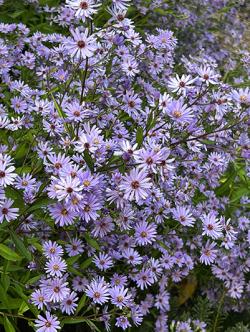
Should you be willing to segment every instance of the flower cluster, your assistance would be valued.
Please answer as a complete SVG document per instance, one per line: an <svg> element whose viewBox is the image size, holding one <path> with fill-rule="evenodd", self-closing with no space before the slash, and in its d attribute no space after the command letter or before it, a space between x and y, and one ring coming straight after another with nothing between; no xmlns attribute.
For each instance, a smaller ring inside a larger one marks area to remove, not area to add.
<svg viewBox="0 0 250 332"><path fill-rule="evenodd" d="M56 18L67 27L65 34L33 32L23 24L0 24L0 72L2 80L0 94L3 99L0 108L1 143L0 148L0 223L4 231L1 241L8 243L8 228L17 233L28 246L28 268L34 279L27 281L26 291L30 310L37 316L33 325L38 332L55 332L70 320L91 325L102 324L107 332L114 326L125 330L133 326L136 330L151 315L155 331L206 331L206 323L195 317L176 321L171 312L173 302L184 303L191 297L181 294L186 284L197 290L197 281L201 286L199 290L214 306L222 297L224 311L243 311L249 309L250 282L248 276L250 268L250 223L248 189L250 139L248 134L250 102L250 88L244 87L238 88L226 83L214 58L187 57L177 63L175 58L178 42L173 32L163 27L141 34L129 16L130 0L113 0L111 6L103 9L101 2L93 1L67 0L65 6L59 7L60 17ZM108 16L101 28L98 23L104 12ZM14 248L23 252L23 246L16 242Z"/></svg>

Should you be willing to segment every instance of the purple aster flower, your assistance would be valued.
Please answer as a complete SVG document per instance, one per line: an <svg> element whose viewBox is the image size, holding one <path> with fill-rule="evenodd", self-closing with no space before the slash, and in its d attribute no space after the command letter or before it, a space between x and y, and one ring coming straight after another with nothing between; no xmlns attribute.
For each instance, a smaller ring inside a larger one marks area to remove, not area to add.
<svg viewBox="0 0 250 332"><path fill-rule="evenodd" d="M55 222L55 224L59 224L60 227L71 225L74 223L74 219L76 218L77 214L73 209L70 209L70 206L69 206L64 203L55 203L57 204L50 205L49 208L50 213Z"/></svg>
<svg viewBox="0 0 250 332"><path fill-rule="evenodd" d="M133 266L138 265L142 263L142 258L137 251L132 248L126 248L128 249L124 249L124 251L122 253L123 257L126 258L127 263L132 265Z"/></svg>
<svg viewBox="0 0 250 332"><path fill-rule="evenodd" d="M82 195L78 193L84 188L80 185L80 180L77 178L73 178L69 176L65 177L67 178L63 178L58 181L54 186L55 192L58 199L60 201L64 199L67 201L69 201L69 199L73 197L77 197L79 199L83 198L82 197Z"/></svg>
<svg viewBox="0 0 250 332"><path fill-rule="evenodd" d="M65 298L62 302L61 307L62 312L66 312L66 314L70 315L74 313L77 307L77 303L76 302L78 299L77 294L73 291L67 296Z"/></svg>
<svg viewBox="0 0 250 332"><path fill-rule="evenodd" d="M102 208L102 205L100 201L95 195L91 194L84 198L84 203L81 208L80 214L82 219L86 221L87 223L91 220L94 220L98 218L99 216L100 215L96 212Z"/></svg>
<svg viewBox="0 0 250 332"><path fill-rule="evenodd" d="M45 268L46 273L53 277L55 276L57 277L61 277L64 272L66 271L67 267L67 265L65 261L59 256L54 256L56 257L51 257L49 261L46 263Z"/></svg>
<svg viewBox="0 0 250 332"><path fill-rule="evenodd" d="M121 309L125 306L127 306L131 298L131 294L128 294L128 289L123 286L115 286L109 290L109 293L111 297L111 303L115 305L120 309Z"/></svg>
<svg viewBox="0 0 250 332"><path fill-rule="evenodd" d="M5 161L5 159L1 153L0 156L0 185L1 187L5 187L8 185L12 185L17 175L18 174L14 173L15 167L11 165L9 161Z"/></svg>
<svg viewBox="0 0 250 332"><path fill-rule="evenodd" d="M61 329L60 324L60 323L55 315L51 315L50 312L46 311L45 316L46 314L46 318L40 315L39 314L37 318L35 321L35 326L37 330L35 331L40 332L56 332Z"/></svg>
<svg viewBox="0 0 250 332"><path fill-rule="evenodd" d="M134 235L136 243L141 246L143 246L149 244L150 244L155 241L156 235L157 235L156 226L155 224L151 223L150 224L145 221L140 221L135 227L135 235Z"/></svg>
<svg viewBox="0 0 250 332"><path fill-rule="evenodd" d="M169 116L171 118L178 123L184 123L189 122L192 120L193 116L191 108L184 104L182 100L172 100L174 101L170 102L166 110L166 112Z"/></svg>
<svg viewBox="0 0 250 332"><path fill-rule="evenodd" d="M35 290L31 295L31 299L32 303L38 307L38 309L42 310L47 303L48 301L48 299L44 292L45 291L38 289L40 290Z"/></svg>
<svg viewBox="0 0 250 332"><path fill-rule="evenodd" d="M131 327L131 325L127 317L126 317L122 315L123 316L120 316L116 318L116 322L115 326L120 327L124 330L125 330L129 327Z"/></svg>
<svg viewBox="0 0 250 332"><path fill-rule="evenodd" d="M69 293L68 283L63 280L64 279L58 278L56 276L56 278L48 280L47 285L45 284L43 289L45 294L49 299L50 301L54 302L54 303L63 301L68 295Z"/></svg>
<svg viewBox="0 0 250 332"><path fill-rule="evenodd" d="M22 176L19 176L16 178L15 185L16 188L19 189L28 190L26 191L33 189L36 185L36 179L33 178L31 174L26 174Z"/></svg>
<svg viewBox="0 0 250 332"><path fill-rule="evenodd" d="M92 298L94 303L102 304L108 301L109 299L109 287L107 283L105 282L103 276L102 278L94 280L92 280L90 284L87 287L86 291L86 295L91 298Z"/></svg>
<svg viewBox="0 0 250 332"><path fill-rule="evenodd" d="M155 306L156 308L166 312L167 310L168 312L170 308L169 301L170 297L168 292L165 291L161 293L157 295L156 294L155 302Z"/></svg>
<svg viewBox="0 0 250 332"><path fill-rule="evenodd" d="M94 37L92 36L88 36L88 29L87 29L83 32L81 32L77 27L75 30L71 30L71 35L72 33L73 38L69 38L65 40L64 44L66 49L67 49L70 54L72 58L81 59L86 59L84 58L89 57L93 56L94 52L96 49L96 41Z"/></svg>
<svg viewBox="0 0 250 332"><path fill-rule="evenodd" d="M84 0L86 1L80 0L66 0L67 6L75 10L75 16L82 19L84 22L86 18L90 18L91 19L93 14L97 13L97 8L102 4L96 4L94 0Z"/></svg>
<svg viewBox="0 0 250 332"><path fill-rule="evenodd" d="M101 271L105 271L113 266L113 264L112 260L110 256L104 253L99 253L99 254L97 257L95 254L93 261L93 262Z"/></svg>
<svg viewBox="0 0 250 332"><path fill-rule="evenodd" d="M14 202L14 201L10 199L6 199L0 207L0 223L2 223L5 219L8 223L9 222L16 219L18 216L18 212L19 210L20 209L11 207Z"/></svg>
<svg viewBox="0 0 250 332"><path fill-rule="evenodd" d="M207 241L205 247L202 247L200 259L200 262L206 264L204 265L209 265L214 262L215 259L217 254L218 250L214 249L216 247L216 243L215 242L211 242Z"/></svg>
<svg viewBox="0 0 250 332"><path fill-rule="evenodd" d="M213 212L208 213L210 214L205 214L201 216L201 218L203 225L203 231L202 235L205 235L209 236L213 239L217 239L223 236L222 229L223 231L223 227L222 225L218 219Z"/></svg>
<svg viewBox="0 0 250 332"><path fill-rule="evenodd" d="M177 206L176 208L172 209L172 211L174 219L178 220L183 226L194 226L194 222L195 220L192 216L190 212L189 208L182 206Z"/></svg>
<svg viewBox="0 0 250 332"><path fill-rule="evenodd" d="M119 187L125 192L124 197L124 198L130 200L134 200L135 198L136 202L138 202L142 199L146 199L148 195L148 191L151 186L150 180L147 176L144 171L140 171L136 168L132 169L134 170L131 170L130 174L124 177Z"/></svg>
<svg viewBox="0 0 250 332"><path fill-rule="evenodd" d="M70 243L66 245L66 251L70 257L75 256L82 253L84 251L83 246L83 244L81 240L76 238L72 240L71 241Z"/></svg>
<svg viewBox="0 0 250 332"><path fill-rule="evenodd" d="M51 239L43 244L43 252L47 259L48 258L49 258L61 256L63 255L63 251L62 246L57 244L56 242L52 242Z"/></svg>
<svg viewBox="0 0 250 332"><path fill-rule="evenodd" d="M143 269L135 276L137 285L141 290L147 289L148 287L154 283L154 279L153 272L152 273L151 269Z"/></svg>
<svg viewBox="0 0 250 332"><path fill-rule="evenodd" d="M178 94L182 94L185 96L186 96L187 90L192 88L191 84L193 84L195 80L189 75L182 75L180 78L179 75L175 75L177 76L175 78L171 78L168 84L169 89L173 92L175 92Z"/></svg>

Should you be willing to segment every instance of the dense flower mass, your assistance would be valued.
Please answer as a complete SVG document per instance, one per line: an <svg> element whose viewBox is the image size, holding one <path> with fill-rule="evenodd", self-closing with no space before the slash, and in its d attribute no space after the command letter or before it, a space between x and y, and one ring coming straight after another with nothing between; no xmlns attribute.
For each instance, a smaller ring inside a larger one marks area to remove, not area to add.
<svg viewBox="0 0 250 332"><path fill-rule="evenodd" d="M174 6L165 1L132 1L128 0L96 1L69 0L53 8L28 0L25 5L34 10L36 16L48 17L51 25L34 27L20 23L0 23L0 196L1 316L0 322L7 332L13 331L22 319L38 332L56 332L69 324L79 324L80 329L89 328L94 331L139 330L163 332L200 331L219 331L221 323L225 331L228 327L227 315L249 313L250 279L250 227L249 200L250 148L249 126L250 102L249 75L250 53L246 50L232 51L232 59L217 49L217 36L211 32L218 15L226 13L226 27L235 25L235 33L245 27L235 18L237 10L229 1L200 1L201 14L192 12L192 7L181 0ZM197 27L197 36L190 35L190 46L182 35L191 28ZM209 16L207 32L200 23L205 14ZM56 32L47 30L52 25ZM12 18L17 19L18 12Z"/></svg>

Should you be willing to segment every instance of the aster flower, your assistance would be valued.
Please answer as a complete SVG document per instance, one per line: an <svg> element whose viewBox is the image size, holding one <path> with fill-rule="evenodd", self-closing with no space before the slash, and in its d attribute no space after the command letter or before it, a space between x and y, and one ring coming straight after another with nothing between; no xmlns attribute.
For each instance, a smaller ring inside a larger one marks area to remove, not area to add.
<svg viewBox="0 0 250 332"><path fill-rule="evenodd" d="M32 303L38 307L38 309L42 310L47 303L48 301L48 299L43 290L37 289L39 290L35 290L31 295L31 299Z"/></svg>
<svg viewBox="0 0 250 332"><path fill-rule="evenodd" d="M141 246L145 246L144 245L150 244L155 241L155 240L157 233L155 224L152 223L150 224L144 221L140 221L135 227L135 235L134 235L136 243Z"/></svg>
<svg viewBox="0 0 250 332"><path fill-rule="evenodd" d="M16 219L18 216L18 212L19 210L20 209L11 207L14 202L14 201L10 199L6 199L2 204L0 207L0 223L2 223L5 219L8 223L9 222Z"/></svg>
<svg viewBox="0 0 250 332"><path fill-rule="evenodd" d="M76 302L78 299L77 294L75 292L71 292L62 302L61 307L62 312L66 312L66 314L70 315L74 313L77 307L77 303Z"/></svg>
<svg viewBox="0 0 250 332"><path fill-rule="evenodd" d="M127 317L126 317L122 315L123 316L120 316L116 318L116 322L115 326L120 327L124 330L125 330L129 327L131 327L131 325Z"/></svg>
<svg viewBox="0 0 250 332"><path fill-rule="evenodd" d="M191 108L184 104L182 100L175 100L171 102L170 102L167 107L166 112L170 118L177 122L178 123L184 123L189 122L192 120L193 116Z"/></svg>
<svg viewBox="0 0 250 332"><path fill-rule="evenodd" d="M124 251L122 253L123 257L126 258L127 262L133 266L138 265L142 263L142 258L137 251L132 248L126 248L128 249L124 249Z"/></svg>
<svg viewBox="0 0 250 332"><path fill-rule="evenodd" d="M0 153L0 185L1 187L5 187L13 184L15 179L17 175L18 174L14 173L15 167L11 165L9 161L5 161L5 159Z"/></svg>
<svg viewBox="0 0 250 332"><path fill-rule="evenodd" d="M190 212L189 208L182 206L178 206L174 209L172 209L172 211L174 219L178 220L183 226L190 226L190 227L194 226L194 222L195 220L192 216Z"/></svg>
<svg viewBox="0 0 250 332"><path fill-rule="evenodd" d="M60 227L71 225L74 223L74 220L77 216L77 212L72 208L70 208L70 202L68 206L64 203L57 203L49 206L49 209L51 217L54 219L55 223L55 224L59 224Z"/></svg>
<svg viewBox="0 0 250 332"><path fill-rule="evenodd" d="M182 75L180 78L179 75L176 75L176 77L169 80L168 85L169 89L173 92L177 92L177 94L182 94L185 96L187 92L188 88L189 89L193 87L191 85L194 83L195 79L191 79L193 78L189 75Z"/></svg>
<svg viewBox="0 0 250 332"><path fill-rule="evenodd" d="M81 240L76 238L72 240L71 240L70 244L67 244L66 247L66 251L70 257L75 256L82 253L84 251L83 246L83 244Z"/></svg>
<svg viewBox="0 0 250 332"><path fill-rule="evenodd" d="M222 231L223 227L220 222L212 212L211 213L202 215L201 217L203 225L203 231L202 235L206 235L211 237L213 239L217 239L223 236L223 235Z"/></svg>
<svg viewBox="0 0 250 332"><path fill-rule="evenodd" d="M53 277L55 276L58 277L62 277L62 275L66 270L67 266L65 261L60 257L56 257L51 257L49 261L46 263L45 268L46 273Z"/></svg>
<svg viewBox="0 0 250 332"><path fill-rule="evenodd" d="M199 80L202 82L206 82L204 83L208 86L210 84L218 84L218 79L219 75L215 73L213 69L207 66L203 66L199 68L198 68L197 72L199 76Z"/></svg>
<svg viewBox="0 0 250 332"><path fill-rule="evenodd" d="M156 296L155 301L155 307L158 309L165 311L169 311L170 307L169 303L170 297L168 292L164 291Z"/></svg>
<svg viewBox="0 0 250 332"><path fill-rule="evenodd" d="M142 290L146 289L151 285L154 283L153 272L149 269L145 269L143 268L136 276L136 282L138 287Z"/></svg>
<svg viewBox="0 0 250 332"><path fill-rule="evenodd" d="M99 4L95 4L95 1L93 0L88 0L84 1L80 0L66 0L66 2L67 6L75 10L75 16L82 19L84 22L86 18L88 18L92 19L92 15L96 13L97 13L97 8L101 5Z"/></svg>
<svg viewBox="0 0 250 332"><path fill-rule="evenodd" d="M49 280L47 285L44 286L43 290L45 294L49 299L49 301L55 302L54 303L63 301L68 295L69 293L68 283L66 282L61 278L56 277L56 278Z"/></svg>
<svg viewBox="0 0 250 332"><path fill-rule="evenodd" d="M78 192L81 192L83 188L81 185L80 180L77 178L73 178L69 176L65 177L67 178L61 178L54 186L55 192L57 197L59 201L64 200L69 201L69 199L73 197L77 197L79 199L83 198L82 197L82 195Z"/></svg>
<svg viewBox="0 0 250 332"><path fill-rule="evenodd" d="M211 265L211 263L213 263L216 257L218 250L214 249L216 247L216 243L215 242L211 242L207 241L205 246L203 247L202 247L200 259L200 262L205 264L206 265Z"/></svg>
<svg viewBox="0 0 250 332"><path fill-rule="evenodd" d="M124 198L129 200L133 200L135 199L138 203L141 199L145 199L148 195L148 191L151 186L150 180L147 176L144 171L140 171L136 168L132 169L134 170L131 170L130 174L124 177L119 187L125 192L124 197Z"/></svg>
<svg viewBox="0 0 250 332"><path fill-rule="evenodd" d="M51 258L61 256L63 255L63 251L62 246L57 244L56 242L52 242L51 239L43 244L43 252L46 258Z"/></svg>
<svg viewBox="0 0 250 332"><path fill-rule="evenodd" d="M86 295L91 298L92 298L94 303L102 304L108 301L109 299L109 288L108 284L104 281L104 278L100 278L99 280L92 280L90 284L87 287L86 291Z"/></svg>
<svg viewBox="0 0 250 332"><path fill-rule="evenodd" d="M81 59L85 59L88 57L94 56L93 55L96 49L96 42L94 37L92 36L88 36L88 29L87 29L83 32L81 32L77 27L75 30L71 30L71 35L72 33L73 38L69 38L65 40L64 44L66 49L67 49L70 54L72 58Z"/></svg>
<svg viewBox="0 0 250 332"><path fill-rule="evenodd" d="M115 286L112 288L110 288L109 293L111 297L111 303L118 307L120 309L121 309L125 306L127 306L130 300L131 296L131 294L128 294L128 289L123 286Z"/></svg>
<svg viewBox="0 0 250 332"><path fill-rule="evenodd" d="M101 271L105 271L110 268L111 268L113 264L112 260L110 256L104 253L99 253L99 256L94 256L93 262Z"/></svg>
<svg viewBox="0 0 250 332"><path fill-rule="evenodd" d="M53 315L49 312L47 310L45 314L46 318L42 317L44 316L39 315L35 321L35 325L36 329L37 332L56 332L61 329L60 324L60 323L55 315Z"/></svg>

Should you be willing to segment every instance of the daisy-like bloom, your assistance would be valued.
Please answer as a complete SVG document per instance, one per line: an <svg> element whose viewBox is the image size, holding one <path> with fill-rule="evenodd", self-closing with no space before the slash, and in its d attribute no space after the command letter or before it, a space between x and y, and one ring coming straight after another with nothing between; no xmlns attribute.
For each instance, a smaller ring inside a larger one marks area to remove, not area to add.
<svg viewBox="0 0 250 332"><path fill-rule="evenodd" d="M173 92L175 92L179 95L181 94L185 96L188 89L192 88L191 83L192 85L195 80L189 75L182 75L180 78L179 75L175 75L177 76L175 78L171 78L168 84L169 89Z"/></svg>
<svg viewBox="0 0 250 332"><path fill-rule="evenodd" d="M2 205L0 207L0 223L2 223L5 219L8 223L9 222L16 219L17 218L19 209L11 207L14 202L14 201L10 199L6 199Z"/></svg>
<svg viewBox="0 0 250 332"><path fill-rule="evenodd" d="M170 308L169 301L170 297L168 292L164 291L157 295L155 299L155 306L156 308L164 311L168 311Z"/></svg>
<svg viewBox="0 0 250 332"><path fill-rule="evenodd" d="M57 244L56 242L52 242L51 239L43 244L43 253L47 259L48 258L49 258L61 256L63 255L63 251L62 246Z"/></svg>
<svg viewBox="0 0 250 332"><path fill-rule="evenodd" d="M122 141L121 141L118 148L120 149L118 151L117 149L114 153L115 156L123 156L124 161L125 160L129 160L135 155L138 144L136 142L133 146L128 140L124 140Z"/></svg>
<svg viewBox="0 0 250 332"><path fill-rule="evenodd" d="M225 156L224 158L223 154L215 152L211 152L213 153L210 153L208 159L211 164L217 166L221 166L225 164Z"/></svg>
<svg viewBox="0 0 250 332"><path fill-rule="evenodd" d="M77 178L73 178L69 176L65 177L67 178L61 178L54 186L55 191L57 198L59 201L64 200L69 201L70 198L75 197L78 199L82 199L82 195L78 193L84 188L82 187L79 179Z"/></svg>
<svg viewBox="0 0 250 332"><path fill-rule="evenodd" d="M113 264L112 260L110 256L104 253L99 253L99 256L94 256L93 262L101 271L105 271L113 266Z"/></svg>
<svg viewBox="0 0 250 332"><path fill-rule="evenodd" d="M80 213L81 217L84 221L89 222L92 218L92 220L96 220L99 216L97 212L97 211L101 209L102 205L101 203L95 195L91 194L92 195L87 196L85 200L84 199L84 203L82 206Z"/></svg>
<svg viewBox="0 0 250 332"><path fill-rule="evenodd" d="M215 73L213 69L207 66L205 66L198 68L199 81L200 80L201 82L205 82L207 86L210 84L218 84L218 79L219 75Z"/></svg>
<svg viewBox="0 0 250 332"><path fill-rule="evenodd" d="M38 309L42 310L47 303L48 299L45 294L44 291L39 289L40 290L35 290L31 295L31 299L32 303L38 307Z"/></svg>
<svg viewBox="0 0 250 332"><path fill-rule="evenodd" d="M112 231L115 227L114 223L113 223L111 218L107 216L107 217L102 218L95 221L95 225L93 230L92 231L92 235L93 233L94 237L103 237Z"/></svg>
<svg viewBox="0 0 250 332"><path fill-rule="evenodd" d="M152 273L151 269L142 269L136 276L136 282L138 287L142 290L146 289L151 285L154 283L153 272Z"/></svg>
<svg viewBox="0 0 250 332"><path fill-rule="evenodd" d="M122 10L127 9L127 8L130 4L128 3L132 0L112 0L113 7L114 5L118 10Z"/></svg>
<svg viewBox="0 0 250 332"><path fill-rule="evenodd" d="M46 263L45 268L46 273L53 277L55 276L57 277L61 277L64 272L65 272L67 268L67 264L66 263L60 256L55 256L57 257L53 257Z"/></svg>
<svg viewBox="0 0 250 332"><path fill-rule="evenodd" d="M133 77L139 72L138 67L138 63L131 57L126 57L121 65L121 67L125 74L129 77Z"/></svg>
<svg viewBox="0 0 250 332"><path fill-rule="evenodd" d="M160 95L159 102L159 109L165 111L168 105L172 100L171 96L169 96L166 92L162 95Z"/></svg>
<svg viewBox="0 0 250 332"><path fill-rule="evenodd" d="M61 307L62 312L66 312L66 314L70 315L74 313L77 307L77 303L76 302L78 299L77 294L73 291L66 297L65 298L62 302Z"/></svg>
<svg viewBox="0 0 250 332"><path fill-rule="evenodd" d="M5 162L5 158L0 154L0 187L5 187L13 184L15 179L17 175L18 174L14 173L15 167L11 165L11 164L8 159Z"/></svg>
<svg viewBox="0 0 250 332"><path fill-rule="evenodd" d="M50 206L49 207L50 215L51 215L55 222L55 224L59 224L60 227L71 225L74 223L74 219L76 218L77 214L74 210L64 203L57 203Z"/></svg>
<svg viewBox="0 0 250 332"><path fill-rule="evenodd" d="M242 104L249 104L250 102L250 90L248 87L244 89L241 88L237 90L233 90L231 95L232 97L237 103Z"/></svg>
<svg viewBox="0 0 250 332"><path fill-rule="evenodd" d="M17 189L28 190L34 188L36 184L36 179L33 178L31 174L24 174L26 175L16 177L15 186Z"/></svg>
<svg viewBox="0 0 250 332"><path fill-rule="evenodd" d="M182 100L178 99L180 100L174 100L171 102L169 104L166 110L168 116L178 123L184 123L189 122L192 120L193 116L191 108L184 104Z"/></svg>
<svg viewBox="0 0 250 332"><path fill-rule="evenodd" d="M157 167L160 163L162 157L161 150L155 149L156 150L152 149L148 150L149 149L140 149L136 155L135 158L136 163L139 164L138 167L139 168L146 172L150 172L157 173Z"/></svg>
<svg viewBox="0 0 250 332"><path fill-rule="evenodd" d="M94 53L96 49L96 41L94 37L92 36L88 36L88 29L87 29L83 32L81 32L77 27L75 30L71 30L71 35L72 33L73 38L70 38L66 39L64 43L65 47L69 52L72 58L81 59L85 59L91 57Z"/></svg>
<svg viewBox="0 0 250 332"><path fill-rule="evenodd" d="M39 314L37 318L35 321L35 326L37 330L35 331L40 332L56 332L61 329L59 320L57 318L55 315L50 314L50 312L46 311L45 316L47 317L45 318Z"/></svg>
<svg viewBox="0 0 250 332"><path fill-rule="evenodd" d="M174 219L178 220L183 226L194 226L194 222L195 220L192 216L190 212L189 208L182 206L177 206L176 208L172 209L172 211Z"/></svg>
<svg viewBox="0 0 250 332"><path fill-rule="evenodd" d="M65 248L66 248L66 251L70 257L75 256L83 252L83 245L82 241L76 238L72 240L70 244L67 244Z"/></svg>
<svg viewBox="0 0 250 332"><path fill-rule="evenodd" d="M129 327L131 327L131 325L127 317L122 315L122 316L117 317L116 320L115 326L120 327L124 330L125 330Z"/></svg>
<svg viewBox="0 0 250 332"><path fill-rule="evenodd" d="M142 169L140 172L139 169L135 168L131 170L130 174L124 177L119 187L123 192L124 190L124 198L130 200L130 201L134 200L138 202L142 199L146 199L148 195L148 192L152 185L150 182L150 180Z"/></svg>
<svg viewBox="0 0 250 332"><path fill-rule="evenodd" d="M84 22L86 18L92 18L92 15L96 13L97 13L97 8L101 5L99 4L95 4L95 1L93 0L88 0L84 1L80 0L66 0L66 1L67 6L75 10L76 11L75 14L76 17L81 18L82 18Z"/></svg>
<svg viewBox="0 0 250 332"><path fill-rule="evenodd" d="M202 235L206 235L212 238L213 239L217 239L223 236L222 229L223 231L223 227L219 220L216 217L214 213L210 212L209 214L203 214L201 217L201 218L203 225L203 231Z"/></svg>
<svg viewBox="0 0 250 332"><path fill-rule="evenodd" d="M145 221L140 221L135 227L135 235L134 235L136 243L140 246L144 246L145 245L150 244L155 241L155 239L157 234L156 229L156 225L152 223L150 224Z"/></svg>
<svg viewBox="0 0 250 332"><path fill-rule="evenodd" d="M121 309L125 306L127 306L131 298L131 294L126 294L128 293L128 289L123 286L115 286L109 290L109 293L111 297L111 303L118 307L120 309Z"/></svg>
<svg viewBox="0 0 250 332"><path fill-rule="evenodd" d="M71 103L66 105L65 108L65 112L69 121L79 122L83 120L84 119L86 115L84 111L82 106L77 102L73 102Z"/></svg>
<svg viewBox="0 0 250 332"><path fill-rule="evenodd" d="M126 258L128 264L132 264L130 265L134 266L142 263L142 258L137 251L132 248L126 248L122 253L124 258Z"/></svg>
<svg viewBox="0 0 250 332"><path fill-rule="evenodd" d="M54 303L63 301L68 295L70 291L68 287L68 283L63 280L63 279L57 277L52 280L51 279L45 284L43 289L45 294L49 299L49 301L55 302Z"/></svg>
<svg viewBox="0 0 250 332"><path fill-rule="evenodd" d="M87 287L86 291L86 295L91 298L92 298L94 303L102 304L108 301L110 297L109 292L109 287L107 283L105 282L103 277L92 281L91 282Z"/></svg>
<svg viewBox="0 0 250 332"><path fill-rule="evenodd" d="M112 278L111 281L111 285L114 286L125 286L127 283L127 277L123 275L118 275L120 274L115 273Z"/></svg>
<svg viewBox="0 0 250 332"><path fill-rule="evenodd" d="M216 243L214 242L207 241L205 247L202 247L200 259L200 262L206 264L204 265L209 265L214 262L215 259L218 251L217 249L213 249L216 247Z"/></svg>

